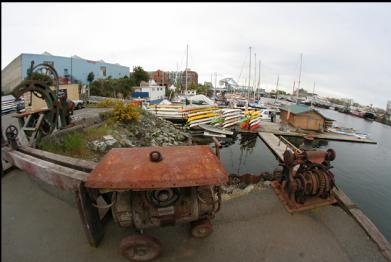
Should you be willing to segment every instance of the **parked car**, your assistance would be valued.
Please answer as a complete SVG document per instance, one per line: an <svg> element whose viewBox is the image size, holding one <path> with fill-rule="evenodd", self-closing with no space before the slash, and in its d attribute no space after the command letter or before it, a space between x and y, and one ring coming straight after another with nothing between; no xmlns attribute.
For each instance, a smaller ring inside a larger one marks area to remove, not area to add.
<svg viewBox="0 0 391 262"><path fill-rule="evenodd" d="M71 100L73 101L75 105L75 109L80 109L84 107L85 107L84 101L82 100Z"/></svg>

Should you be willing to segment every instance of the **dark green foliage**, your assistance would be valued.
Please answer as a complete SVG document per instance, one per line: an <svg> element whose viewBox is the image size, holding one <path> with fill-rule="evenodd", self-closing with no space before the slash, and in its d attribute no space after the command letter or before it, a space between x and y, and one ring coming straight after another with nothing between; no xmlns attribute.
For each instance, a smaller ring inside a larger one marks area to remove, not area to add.
<svg viewBox="0 0 391 262"><path fill-rule="evenodd" d="M126 77L122 77L124 78L116 79L103 79L97 80L92 82L90 86L90 93L91 95L108 97L118 97L120 93L124 97L128 97L131 93L133 90L133 86L135 86L133 79Z"/></svg>
<svg viewBox="0 0 391 262"><path fill-rule="evenodd" d="M95 77L93 72L90 72L87 77L87 81L91 84L91 83L94 79L94 77Z"/></svg>
<svg viewBox="0 0 391 262"><path fill-rule="evenodd" d="M134 68L133 73L131 73L130 77L126 76L118 79L114 79L110 76L105 79L101 79L93 81L90 85L90 94L94 96L115 97L128 97L133 91L133 86L139 86L141 81L149 81L149 76L147 72L143 70L143 68L139 66Z"/></svg>
<svg viewBox="0 0 391 262"><path fill-rule="evenodd" d="M133 68L133 72L130 77L131 78L134 80L136 86L139 86L142 80L143 81L149 81L149 75L141 66L137 66Z"/></svg>

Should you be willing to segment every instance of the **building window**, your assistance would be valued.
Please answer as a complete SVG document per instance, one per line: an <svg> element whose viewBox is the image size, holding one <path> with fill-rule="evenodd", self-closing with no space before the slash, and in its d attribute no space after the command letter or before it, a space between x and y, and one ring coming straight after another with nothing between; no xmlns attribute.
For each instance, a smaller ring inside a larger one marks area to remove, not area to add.
<svg viewBox="0 0 391 262"><path fill-rule="evenodd" d="M43 64L49 65L53 67L54 66L54 62L52 61L44 61Z"/></svg>
<svg viewBox="0 0 391 262"><path fill-rule="evenodd" d="M104 78L106 75L106 67L102 66L100 68L101 74Z"/></svg>
<svg viewBox="0 0 391 262"><path fill-rule="evenodd" d="M66 67L64 70L64 76L68 76L69 74L68 69Z"/></svg>

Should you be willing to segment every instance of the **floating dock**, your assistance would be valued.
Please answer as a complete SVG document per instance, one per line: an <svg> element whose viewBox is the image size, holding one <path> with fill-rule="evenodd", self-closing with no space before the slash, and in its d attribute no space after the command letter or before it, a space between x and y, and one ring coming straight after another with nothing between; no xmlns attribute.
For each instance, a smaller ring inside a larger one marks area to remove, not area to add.
<svg viewBox="0 0 391 262"><path fill-rule="evenodd" d="M287 131L283 131L279 130L280 126L280 123L274 123L266 121L261 121L261 127L257 130L253 131L239 128L241 127L236 127L236 131L241 132L260 133L258 132L269 133L276 135L288 136L299 137L304 137L310 135L316 139L330 140L335 141L347 142L362 143L373 144L377 144L377 142L373 140L366 138L360 138L353 136L345 135L331 132L327 132L321 133L308 131L302 132L298 132L291 128Z"/></svg>

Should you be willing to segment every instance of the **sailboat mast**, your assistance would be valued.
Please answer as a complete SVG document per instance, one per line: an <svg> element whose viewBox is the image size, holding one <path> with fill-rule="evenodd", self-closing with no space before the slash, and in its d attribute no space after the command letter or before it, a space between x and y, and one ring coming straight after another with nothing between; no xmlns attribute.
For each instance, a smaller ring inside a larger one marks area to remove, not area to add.
<svg viewBox="0 0 391 262"><path fill-rule="evenodd" d="M215 79L214 92L214 98L216 96L216 92L217 80L217 72L213 73L215 74Z"/></svg>
<svg viewBox="0 0 391 262"><path fill-rule="evenodd" d="M299 94L301 79L302 65L302 61L303 55L301 52L300 57L300 65L299 78L298 82L297 95L296 103L298 103Z"/></svg>
<svg viewBox="0 0 391 262"><path fill-rule="evenodd" d="M315 81L314 80L313 92L312 93L311 106L312 107L314 96L315 85Z"/></svg>
<svg viewBox="0 0 391 262"><path fill-rule="evenodd" d="M252 92L254 93L254 96L253 96L255 100L256 83L257 80L256 77L257 79L256 74L257 67L256 62L256 53L254 53L254 80Z"/></svg>
<svg viewBox="0 0 391 262"><path fill-rule="evenodd" d="M258 97L259 98L260 87L261 81L261 60L259 60L259 72L257 85Z"/></svg>
<svg viewBox="0 0 391 262"><path fill-rule="evenodd" d="M277 101L278 95L278 90L279 78L279 74L278 74L276 86L276 96L275 101Z"/></svg>
<svg viewBox="0 0 391 262"><path fill-rule="evenodd" d="M188 46L187 44L186 53L186 61L185 76L185 95L187 95L187 89L188 81L187 76L188 60Z"/></svg>
<svg viewBox="0 0 391 262"><path fill-rule="evenodd" d="M251 45L249 48L250 53L249 60L249 72L248 87L248 93L247 97L248 95L248 101L250 97L249 94L250 87L251 83L250 85L251 81Z"/></svg>

